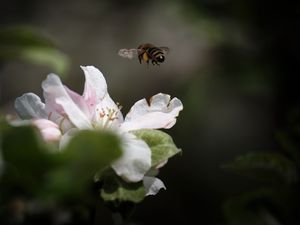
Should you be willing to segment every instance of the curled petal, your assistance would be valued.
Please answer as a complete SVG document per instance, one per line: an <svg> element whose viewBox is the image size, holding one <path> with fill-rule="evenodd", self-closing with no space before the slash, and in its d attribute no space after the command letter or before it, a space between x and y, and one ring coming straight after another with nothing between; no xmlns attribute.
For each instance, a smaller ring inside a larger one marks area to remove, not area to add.
<svg viewBox="0 0 300 225"><path fill-rule="evenodd" d="M143 180L143 183L146 191L146 195L156 195L159 191L161 189L165 189L166 191L166 188L164 184L160 179L153 177L145 176Z"/></svg>
<svg viewBox="0 0 300 225"><path fill-rule="evenodd" d="M170 100L170 96L166 94L159 93L151 98L150 103L143 99L135 103L128 114L126 115L124 123L121 126L121 130L128 131L140 129L150 129L171 128L176 122L176 118L181 110L184 108L180 100L176 98Z"/></svg>
<svg viewBox="0 0 300 225"><path fill-rule="evenodd" d="M63 115L65 114L74 125L80 129L88 129L93 128L89 120L82 110L75 103L66 90L58 76L54 74L49 74L46 79L42 84L46 105L53 109L57 112Z"/></svg>
<svg viewBox="0 0 300 225"><path fill-rule="evenodd" d="M143 141L137 138L133 135L128 133L123 135L124 139L123 152L122 156L116 161L113 163L112 167L118 175L122 177L125 180L129 182L137 182L142 180L146 172L150 169L151 165L151 151L147 144Z"/></svg>
<svg viewBox="0 0 300 225"><path fill-rule="evenodd" d="M61 132L59 129L58 125L51 121L46 119L36 119L38 120L33 120L33 124L39 129L44 139L44 140L49 141L58 141L61 137Z"/></svg>
<svg viewBox="0 0 300 225"><path fill-rule="evenodd" d="M33 93L27 93L19 97L15 100L15 102L14 106L19 116L23 119L42 118L47 118L47 114L45 110L45 104L41 102L41 100L38 96Z"/></svg>
<svg viewBox="0 0 300 225"><path fill-rule="evenodd" d="M83 98L91 105L97 104L100 100L102 100L107 93L107 85L105 79L103 75L96 67L92 66L81 66L82 70L84 71L85 77L85 85L83 94Z"/></svg>

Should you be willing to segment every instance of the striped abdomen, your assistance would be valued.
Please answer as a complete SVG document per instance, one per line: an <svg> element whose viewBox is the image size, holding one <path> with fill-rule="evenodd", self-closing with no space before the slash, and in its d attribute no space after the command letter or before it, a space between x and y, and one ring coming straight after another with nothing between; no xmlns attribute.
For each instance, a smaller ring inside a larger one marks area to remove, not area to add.
<svg viewBox="0 0 300 225"><path fill-rule="evenodd" d="M156 64L158 65L160 63L164 62L165 58L164 55L164 51L161 49L157 47L151 47L146 50L146 51L148 55L152 62L152 64Z"/></svg>

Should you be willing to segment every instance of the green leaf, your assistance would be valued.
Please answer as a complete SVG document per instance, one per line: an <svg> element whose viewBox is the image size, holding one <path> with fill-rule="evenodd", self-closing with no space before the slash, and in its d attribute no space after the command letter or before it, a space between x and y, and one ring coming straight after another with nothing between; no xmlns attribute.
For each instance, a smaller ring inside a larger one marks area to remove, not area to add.
<svg viewBox="0 0 300 225"><path fill-rule="evenodd" d="M257 178L264 181L268 181L274 183L279 183L279 185L283 181L288 184L294 183L297 179L296 168L294 163L290 160L284 156L279 154L273 153L249 153L249 154L242 156L237 157L234 161L223 166L223 168L245 175Z"/></svg>
<svg viewBox="0 0 300 225"><path fill-rule="evenodd" d="M32 46L51 47L55 47L53 42L46 38L38 32L34 28L27 26L12 26L14 27L10 27L2 28L0 31L0 46Z"/></svg>
<svg viewBox="0 0 300 225"><path fill-rule="evenodd" d="M56 166L57 162L44 143L37 129L31 126L25 126L13 127L1 121L1 127L0 131L2 155L4 163L4 173L0 181L0 188L3 194L8 191L16 189L28 194L33 194L37 192L41 184L47 171Z"/></svg>
<svg viewBox="0 0 300 225"><path fill-rule="evenodd" d="M70 62L68 57L60 51L54 48L40 47L31 47L29 48L24 48L19 52L19 56L20 58L32 63L36 63L41 65L45 65L50 67L54 69L56 73L60 74L61 75L65 75L69 69Z"/></svg>
<svg viewBox="0 0 300 225"><path fill-rule="evenodd" d="M285 207L288 203L286 198L285 191L278 189L279 190L272 189L262 188L257 190L245 193L231 198L226 201L223 205L223 211L226 218L229 224L236 225L262 225L269 224L270 220L275 222L271 224L280 224L275 216L271 214L268 208L270 205L272 209L277 208L276 212L287 213L287 209ZM275 215L278 216L278 213Z"/></svg>
<svg viewBox="0 0 300 225"><path fill-rule="evenodd" d="M125 182L122 178L119 177L111 170L107 172L103 178L103 186L101 190L101 197L102 197L104 201L110 201L125 202L127 201L136 203L141 202L144 198L146 193L143 184L143 182L129 183Z"/></svg>
<svg viewBox="0 0 300 225"><path fill-rule="evenodd" d="M88 130L79 132L76 136L73 137L68 145L60 154L61 159L65 164L49 174L46 192L50 192L55 195L68 196L74 196L83 194L87 192L90 185L93 183L93 179L96 173L105 169L110 166L113 161L120 157L122 152L119 138L115 133L100 131L92 131Z"/></svg>
<svg viewBox="0 0 300 225"><path fill-rule="evenodd" d="M55 72L61 75L65 75L68 71L70 62L68 57L65 54L58 50L56 46L46 37L34 29L29 27L21 27L10 27L0 30L0 61L3 61L19 59L34 63L51 67Z"/></svg>
<svg viewBox="0 0 300 225"><path fill-rule="evenodd" d="M133 132L137 137L145 141L151 149L152 153L152 166L154 167L182 151L180 150L182 149L178 149L174 143L171 137L171 136L164 132L159 130L155 130L141 129L143 130L138 130Z"/></svg>

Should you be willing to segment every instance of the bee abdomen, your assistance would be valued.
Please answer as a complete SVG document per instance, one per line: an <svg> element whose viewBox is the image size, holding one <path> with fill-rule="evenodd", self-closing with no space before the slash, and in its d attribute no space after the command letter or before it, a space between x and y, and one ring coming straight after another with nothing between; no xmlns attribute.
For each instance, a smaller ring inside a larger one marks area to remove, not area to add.
<svg viewBox="0 0 300 225"><path fill-rule="evenodd" d="M159 57L164 54L161 49L154 47L150 48L149 48L147 52L148 52L148 53L152 59Z"/></svg>
<svg viewBox="0 0 300 225"><path fill-rule="evenodd" d="M147 54L154 55L157 53L162 52L159 48L153 47L151 48L150 48L146 51L149 53Z"/></svg>

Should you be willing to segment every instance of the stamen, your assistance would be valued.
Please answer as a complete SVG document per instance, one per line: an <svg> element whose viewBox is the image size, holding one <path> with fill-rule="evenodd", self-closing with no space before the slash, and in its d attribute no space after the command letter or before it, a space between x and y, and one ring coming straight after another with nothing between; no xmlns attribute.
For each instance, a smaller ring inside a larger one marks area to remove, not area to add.
<svg viewBox="0 0 300 225"><path fill-rule="evenodd" d="M100 124L100 127L106 128L111 125L111 124L114 120L118 119L118 113L119 113L122 106L119 105L119 103L117 103L117 108L111 108L107 107L103 108L97 108L97 110L99 117L98 126L97 126L98 128Z"/></svg>
<svg viewBox="0 0 300 225"><path fill-rule="evenodd" d="M48 119L49 121L52 115L52 110L48 115Z"/></svg>
<svg viewBox="0 0 300 225"><path fill-rule="evenodd" d="M63 133L63 128L62 130L63 123L65 119L65 117L63 117L59 123L59 128L62 133Z"/></svg>
<svg viewBox="0 0 300 225"><path fill-rule="evenodd" d="M123 108L122 104L121 106L119 102L116 103L116 104L119 110L121 110Z"/></svg>

